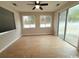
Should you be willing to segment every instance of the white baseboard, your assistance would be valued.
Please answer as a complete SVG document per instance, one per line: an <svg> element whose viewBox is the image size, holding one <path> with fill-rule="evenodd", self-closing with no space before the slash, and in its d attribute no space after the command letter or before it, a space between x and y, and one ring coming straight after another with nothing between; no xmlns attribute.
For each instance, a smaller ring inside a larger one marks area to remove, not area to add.
<svg viewBox="0 0 79 59"><path fill-rule="evenodd" d="M17 40L21 37L21 36L17 38L11 42L3 48L0 50L0 54L2 52L15 42Z"/></svg>

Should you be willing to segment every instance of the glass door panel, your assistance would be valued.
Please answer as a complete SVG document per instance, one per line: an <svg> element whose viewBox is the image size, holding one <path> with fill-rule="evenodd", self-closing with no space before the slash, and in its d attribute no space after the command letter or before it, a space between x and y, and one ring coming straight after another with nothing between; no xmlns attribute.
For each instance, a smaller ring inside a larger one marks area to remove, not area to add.
<svg viewBox="0 0 79 59"><path fill-rule="evenodd" d="M77 5L71 8L69 8L67 22L67 27L65 40L71 44L76 47L78 46L79 33L79 5Z"/></svg>
<svg viewBox="0 0 79 59"><path fill-rule="evenodd" d="M62 39L64 39L65 29L66 17L66 11L64 11L60 13L59 16L59 25L58 36Z"/></svg>

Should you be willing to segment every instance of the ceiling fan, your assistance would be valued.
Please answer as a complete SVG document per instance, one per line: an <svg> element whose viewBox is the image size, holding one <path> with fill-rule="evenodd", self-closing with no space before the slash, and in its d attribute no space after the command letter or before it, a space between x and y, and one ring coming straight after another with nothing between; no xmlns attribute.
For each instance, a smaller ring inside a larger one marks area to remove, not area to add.
<svg viewBox="0 0 79 59"><path fill-rule="evenodd" d="M38 9L43 10L42 6L48 6L48 3L42 3L39 1L34 1L34 3L32 4L26 4L29 5L33 5L35 6L31 9L33 10Z"/></svg>

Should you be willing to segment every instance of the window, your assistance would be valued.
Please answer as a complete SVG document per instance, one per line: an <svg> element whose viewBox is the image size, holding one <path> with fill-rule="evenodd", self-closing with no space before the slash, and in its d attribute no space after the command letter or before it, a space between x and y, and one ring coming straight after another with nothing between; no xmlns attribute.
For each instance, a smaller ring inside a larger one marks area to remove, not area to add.
<svg viewBox="0 0 79 59"><path fill-rule="evenodd" d="M51 27L52 17L50 16L40 16L40 28L46 28Z"/></svg>
<svg viewBox="0 0 79 59"><path fill-rule="evenodd" d="M33 16L23 16L23 28L35 28L35 17Z"/></svg>

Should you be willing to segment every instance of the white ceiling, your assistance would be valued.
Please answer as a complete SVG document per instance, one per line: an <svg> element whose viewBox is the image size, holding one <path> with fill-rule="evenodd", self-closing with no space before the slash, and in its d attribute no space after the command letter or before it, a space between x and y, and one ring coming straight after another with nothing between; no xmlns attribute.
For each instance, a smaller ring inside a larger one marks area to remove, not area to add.
<svg viewBox="0 0 79 59"><path fill-rule="evenodd" d="M3 1L5 2L0 2L1 3L16 10L17 11L22 12L52 12L58 9L58 8L68 2L66 1L41 1L41 3L48 3L48 6L43 6L42 5L43 9L42 11L40 10L36 10L38 9L33 10L31 9L35 6L31 5L26 5L34 2L32 1ZM13 6L12 3L16 3L17 5L18 6ZM56 4L61 4L58 6L56 6Z"/></svg>

